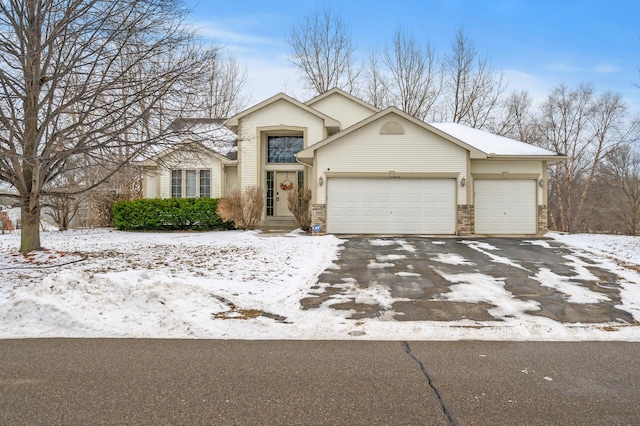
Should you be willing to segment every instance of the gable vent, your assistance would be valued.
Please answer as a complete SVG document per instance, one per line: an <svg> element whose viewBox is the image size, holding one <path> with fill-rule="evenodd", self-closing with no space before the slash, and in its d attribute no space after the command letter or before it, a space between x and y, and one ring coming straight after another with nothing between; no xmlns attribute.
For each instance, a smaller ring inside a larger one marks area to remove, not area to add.
<svg viewBox="0 0 640 426"><path fill-rule="evenodd" d="M380 134L405 134L404 129L401 124L396 121L388 121L381 127Z"/></svg>

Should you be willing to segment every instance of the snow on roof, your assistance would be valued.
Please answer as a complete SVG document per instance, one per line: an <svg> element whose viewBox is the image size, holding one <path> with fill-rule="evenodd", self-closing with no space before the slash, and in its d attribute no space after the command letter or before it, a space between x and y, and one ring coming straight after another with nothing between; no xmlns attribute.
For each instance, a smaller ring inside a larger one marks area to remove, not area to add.
<svg viewBox="0 0 640 426"><path fill-rule="evenodd" d="M223 125L224 119L198 118L178 118L171 124L170 129L177 133L171 137L170 145L175 146L187 142L196 142L208 149L232 160L237 159L237 135ZM151 154L156 155L160 154L168 149L167 143L153 147Z"/></svg>
<svg viewBox="0 0 640 426"><path fill-rule="evenodd" d="M494 134L457 123L429 123L430 125L455 138L487 154L503 156L554 156L563 155L537 146Z"/></svg>

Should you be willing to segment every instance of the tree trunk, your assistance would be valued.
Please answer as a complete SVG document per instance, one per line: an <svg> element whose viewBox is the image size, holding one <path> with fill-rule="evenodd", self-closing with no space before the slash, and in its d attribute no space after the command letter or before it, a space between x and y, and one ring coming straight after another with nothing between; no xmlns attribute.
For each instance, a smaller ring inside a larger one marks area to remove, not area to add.
<svg viewBox="0 0 640 426"><path fill-rule="evenodd" d="M22 252L27 252L41 249L41 245L39 229L40 223L40 207L38 206L32 209L29 208L28 201L27 204L22 206L21 213L21 245L19 251Z"/></svg>

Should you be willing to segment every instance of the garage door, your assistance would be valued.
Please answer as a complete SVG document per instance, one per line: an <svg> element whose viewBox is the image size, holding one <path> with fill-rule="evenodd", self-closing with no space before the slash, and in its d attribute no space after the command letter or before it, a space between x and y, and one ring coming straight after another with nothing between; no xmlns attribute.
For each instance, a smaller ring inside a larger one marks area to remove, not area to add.
<svg viewBox="0 0 640 426"><path fill-rule="evenodd" d="M475 185L475 234L535 234L537 230L536 195L536 180L476 180Z"/></svg>
<svg viewBox="0 0 640 426"><path fill-rule="evenodd" d="M327 231L331 233L375 234L454 234L456 229L456 202L455 179L379 179L357 178L329 178L327 185Z"/></svg>

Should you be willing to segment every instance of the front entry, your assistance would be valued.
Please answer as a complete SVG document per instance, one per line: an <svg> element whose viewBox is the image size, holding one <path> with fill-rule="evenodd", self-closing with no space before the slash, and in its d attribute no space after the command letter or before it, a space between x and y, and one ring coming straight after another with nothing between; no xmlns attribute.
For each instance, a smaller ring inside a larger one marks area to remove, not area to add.
<svg viewBox="0 0 640 426"><path fill-rule="evenodd" d="M293 215L288 208L288 195L295 185L297 178L297 172L278 172L275 173L276 177L275 182L275 216L293 216Z"/></svg>
<svg viewBox="0 0 640 426"><path fill-rule="evenodd" d="M298 187L302 173L297 171L267 171L267 216L286 217L291 217L293 216L288 207L288 195L293 189Z"/></svg>

